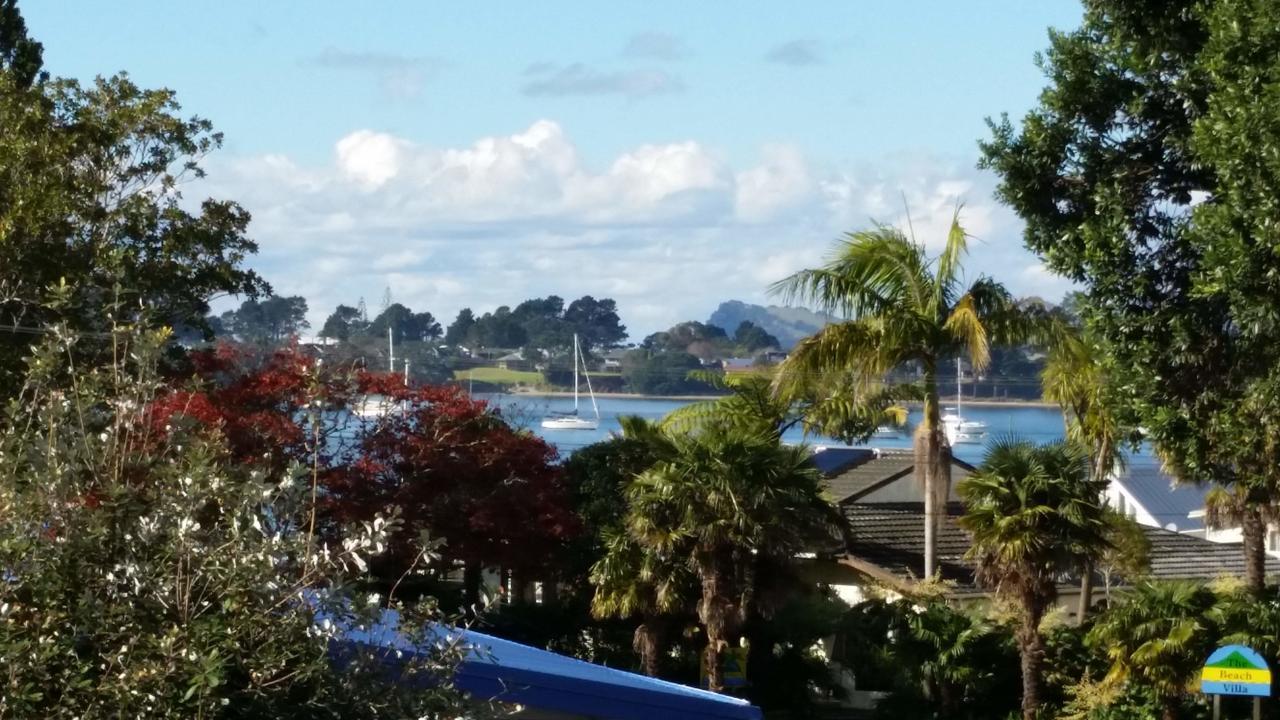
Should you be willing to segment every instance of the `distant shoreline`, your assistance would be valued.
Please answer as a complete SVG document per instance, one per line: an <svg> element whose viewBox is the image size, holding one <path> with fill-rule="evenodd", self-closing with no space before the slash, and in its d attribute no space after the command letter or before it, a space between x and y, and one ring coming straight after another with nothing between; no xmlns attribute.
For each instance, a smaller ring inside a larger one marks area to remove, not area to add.
<svg viewBox="0 0 1280 720"><path fill-rule="evenodd" d="M726 397L726 394L712 395L650 395L634 393L612 393L598 392L594 394L598 398L637 400L658 400L691 402L711 400ZM1023 407L1056 408L1058 404L1041 400L995 399L966 399L962 400L964 406L990 407ZM573 397L572 391L525 390L517 389L498 394L531 397L560 398ZM954 404L956 399L943 396L939 402L944 405ZM906 404L913 407L919 406L920 402L910 402Z"/></svg>

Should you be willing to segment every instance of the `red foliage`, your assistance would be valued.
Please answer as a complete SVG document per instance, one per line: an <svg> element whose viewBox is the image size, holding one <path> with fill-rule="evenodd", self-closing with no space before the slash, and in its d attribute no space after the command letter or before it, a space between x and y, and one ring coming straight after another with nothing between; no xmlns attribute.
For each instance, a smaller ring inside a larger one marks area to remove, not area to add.
<svg viewBox="0 0 1280 720"><path fill-rule="evenodd" d="M308 418L321 416L319 462L326 516L341 523L369 520L390 506L400 506L406 527L393 545L388 572L404 571L414 556L413 542L422 530L446 540L445 554L451 558L522 570L547 568L561 544L578 530L554 449L538 437L509 426L496 410L451 386L406 386L399 375L328 370L294 347L258 359L232 345L194 355L197 383L193 389L174 390L153 405L149 414L158 428L174 422L193 422L222 432L237 462L279 472L294 459L310 468L316 428ZM387 399L393 411L375 420L359 420L343 408L375 394Z"/></svg>

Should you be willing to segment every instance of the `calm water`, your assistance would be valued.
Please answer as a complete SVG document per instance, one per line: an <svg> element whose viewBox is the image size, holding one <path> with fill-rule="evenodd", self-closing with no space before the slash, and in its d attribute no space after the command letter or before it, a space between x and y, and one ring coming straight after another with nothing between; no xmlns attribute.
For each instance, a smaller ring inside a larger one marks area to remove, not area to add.
<svg viewBox="0 0 1280 720"><path fill-rule="evenodd" d="M620 429L617 418L622 415L636 415L657 421L671 411L689 403L681 400L597 398L601 416L600 427L594 431L570 430L547 430L540 427L540 420L550 412L572 410L573 398L545 397L522 395L485 395L486 399L500 406L508 417L522 426L529 428L556 446L564 456L583 446L605 439ZM962 407L965 419L986 422L988 427L988 438L1014 433L1023 438L1037 442L1049 442L1063 437L1064 428L1061 411L1051 407L1009 406L966 406ZM865 445L889 448L910 448L909 430L893 438L875 437ZM976 464L981 461L984 449L982 444L961 444L954 453L960 458ZM783 438L789 442L806 441L811 444L840 444L834 440L818 437L805 438L799 429L793 429ZM915 409L909 416L909 429L921 420L921 410ZM589 400L585 405L583 415L590 415Z"/></svg>

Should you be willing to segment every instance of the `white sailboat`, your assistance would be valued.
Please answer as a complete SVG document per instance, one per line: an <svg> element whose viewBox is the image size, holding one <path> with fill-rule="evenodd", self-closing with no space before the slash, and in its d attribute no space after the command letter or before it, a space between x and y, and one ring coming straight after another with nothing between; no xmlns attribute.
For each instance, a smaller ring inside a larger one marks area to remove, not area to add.
<svg viewBox="0 0 1280 720"><path fill-rule="evenodd" d="M962 398L961 375L961 362L958 357L956 361L957 373L957 403L955 408L946 408L941 420L945 434L950 445L954 446L958 444L979 444L983 442L986 436L987 426L985 422L965 420L961 413Z"/></svg>
<svg viewBox="0 0 1280 720"><path fill-rule="evenodd" d="M541 427L545 429L562 430L594 430L599 427L600 415L580 346L577 334L573 338L574 344L573 349L574 407L572 413L554 413L542 420ZM579 363L585 380L595 417L591 418L584 418L579 416Z"/></svg>
<svg viewBox="0 0 1280 720"><path fill-rule="evenodd" d="M395 404L388 398L379 394L374 394L366 397L352 408L352 412L363 418L374 419L387 414ZM395 364L393 330L389 326L388 331L389 365L389 372L395 372ZM406 358L404 368L404 380L406 387L409 383L409 362Z"/></svg>

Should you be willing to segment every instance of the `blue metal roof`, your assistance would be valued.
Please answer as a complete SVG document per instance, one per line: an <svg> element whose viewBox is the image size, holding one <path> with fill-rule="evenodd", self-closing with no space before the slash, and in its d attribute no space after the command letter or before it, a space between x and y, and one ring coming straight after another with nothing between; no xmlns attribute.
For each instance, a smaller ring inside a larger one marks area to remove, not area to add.
<svg viewBox="0 0 1280 720"><path fill-rule="evenodd" d="M468 647L468 653L455 674L454 684L478 700L520 704L540 709L594 718L624 720L761 720L761 711L744 700L602 666L470 630L442 626L433 629L434 642L452 642ZM351 642L410 652L420 651L394 630L396 624L394 614L388 613L383 624L369 631L350 630L345 634ZM387 654L387 663L394 663L393 655Z"/></svg>
<svg viewBox="0 0 1280 720"><path fill-rule="evenodd" d="M1174 478L1162 470L1158 462L1144 458L1129 458L1128 464L1116 479L1146 511L1155 517L1160 526L1174 525L1177 532L1185 532L1205 529L1204 516L1190 517L1191 512L1204 510L1208 487L1201 485L1177 483Z"/></svg>

